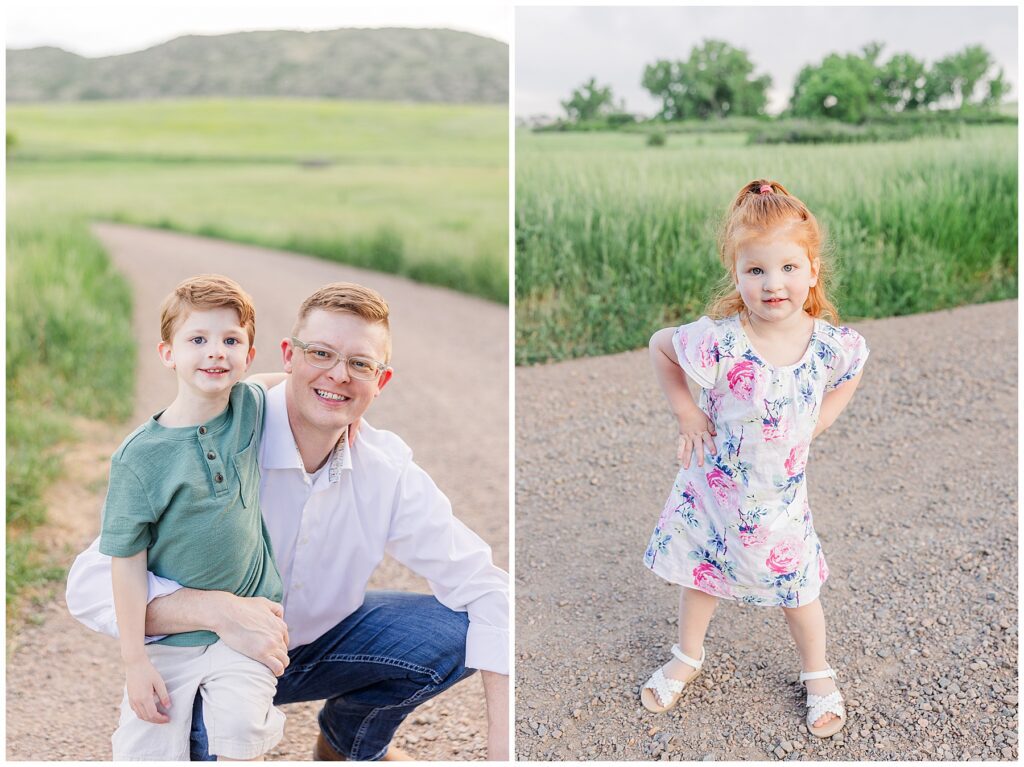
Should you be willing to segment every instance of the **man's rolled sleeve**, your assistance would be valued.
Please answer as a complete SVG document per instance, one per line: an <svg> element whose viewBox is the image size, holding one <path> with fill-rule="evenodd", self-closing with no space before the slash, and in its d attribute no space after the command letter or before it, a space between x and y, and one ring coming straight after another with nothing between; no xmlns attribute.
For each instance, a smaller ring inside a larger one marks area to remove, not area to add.
<svg viewBox="0 0 1024 767"><path fill-rule="evenodd" d="M486 624L481 621L475 621L471 619L467 634L465 666L469 668L494 672L505 675L509 674L509 629Z"/></svg>
<svg viewBox="0 0 1024 767"><path fill-rule="evenodd" d="M69 611L73 617L88 628L115 638L119 636L113 599L111 568L111 558L98 550L100 538L96 538L89 547L76 558L69 572L66 593L66 601ZM148 572L148 603L157 598L168 595L182 588L180 584ZM163 639L164 635L144 637L147 643Z"/></svg>
<svg viewBox="0 0 1024 767"><path fill-rule="evenodd" d="M509 600L508 574L493 564L490 547L452 514L450 502L423 470L411 461L403 470L395 496L386 552L419 575L426 578L435 597L449 609L467 612L470 620L466 646L466 666L505 674L509 674Z"/></svg>

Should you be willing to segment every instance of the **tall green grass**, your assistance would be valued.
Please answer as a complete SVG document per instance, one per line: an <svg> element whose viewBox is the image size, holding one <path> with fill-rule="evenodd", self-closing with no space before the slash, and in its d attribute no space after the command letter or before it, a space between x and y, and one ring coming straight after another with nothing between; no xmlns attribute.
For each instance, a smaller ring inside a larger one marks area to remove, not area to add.
<svg viewBox="0 0 1024 767"><path fill-rule="evenodd" d="M625 134L522 134L517 135L516 240L517 360L520 364L609 353L642 347L655 329L699 316L723 270L717 258L716 235L725 209L743 183L762 176L779 180L805 201L831 234L839 279L835 297L846 318L902 315L1017 295L1017 167L1015 126L965 127L962 138L925 138L907 142L832 146L747 146L742 135L672 136L666 147L647 148L641 136Z"/></svg>
<svg viewBox="0 0 1024 767"><path fill-rule="evenodd" d="M6 476L7 568L7 603L26 586L63 573L31 544L30 531L46 520L42 494L61 471L60 445L75 437L68 418L77 416L123 420L131 414L135 345L130 327L131 301L127 284L111 267L107 256L89 234L83 221L54 221L41 210L32 215L23 210L9 219L7 233L6 377L7 455Z"/></svg>
<svg viewBox="0 0 1024 767"><path fill-rule="evenodd" d="M508 124L506 107L284 100L210 100L90 103L11 106L7 126L17 139L8 159L8 194L17 204L46 205L58 216L78 215L165 228L297 251L404 276L505 302L508 295Z"/></svg>

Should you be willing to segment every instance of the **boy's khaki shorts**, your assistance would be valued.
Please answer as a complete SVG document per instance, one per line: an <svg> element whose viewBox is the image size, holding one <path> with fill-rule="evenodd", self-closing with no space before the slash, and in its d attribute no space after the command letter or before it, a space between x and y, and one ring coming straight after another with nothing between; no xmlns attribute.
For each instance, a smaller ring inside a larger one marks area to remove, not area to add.
<svg viewBox="0 0 1024 767"><path fill-rule="evenodd" d="M266 666L233 650L221 640L212 645L196 647L179 647L156 644L146 645L147 654L164 681L171 700L168 723L156 724L140 720L129 707L126 690L122 703L120 723L112 738L114 760L171 760L188 761L190 754L189 741L194 700L198 690L203 697L203 717L208 735L210 754L235 759L252 759L264 753L278 743L283 736L284 714L273 706L277 680Z"/></svg>

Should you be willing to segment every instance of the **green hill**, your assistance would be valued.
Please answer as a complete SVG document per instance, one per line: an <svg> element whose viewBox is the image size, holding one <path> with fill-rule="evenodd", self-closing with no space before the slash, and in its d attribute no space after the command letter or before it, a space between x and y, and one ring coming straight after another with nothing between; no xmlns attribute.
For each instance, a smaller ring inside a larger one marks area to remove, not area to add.
<svg viewBox="0 0 1024 767"><path fill-rule="evenodd" d="M87 58L52 47L7 51L7 102L152 99L213 96L228 97L270 96L362 100L461 103L508 103L508 45L492 39L454 30L392 28L388 29L343 29L313 32L287 31L260 31L211 36L187 35L139 52L99 58Z"/></svg>

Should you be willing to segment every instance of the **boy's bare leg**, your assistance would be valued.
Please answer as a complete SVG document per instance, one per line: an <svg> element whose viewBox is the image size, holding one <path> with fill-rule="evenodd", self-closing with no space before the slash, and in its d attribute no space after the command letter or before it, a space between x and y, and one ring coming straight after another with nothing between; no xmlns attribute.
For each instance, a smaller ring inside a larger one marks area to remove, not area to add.
<svg viewBox="0 0 1024 767"><path fill-rule="evenodd" d="M821 671L829 667L826 657L826 626L820 599L816 599L812 603L796 608L782 608L792 636L797 646L801 660L801 671ZM817 695L827 695L838 688L832 678L809 680L805 682L808 692ZM834 714L826 713L813 724L819 727L836 718Z"/></svg>
<svg viewBox="0 0 1024 767"><path fill-rule="evenodd" d="M678 630L678 644L683 653L696 660L700 659L706 633L719 599L696 589L682 588L680 596ZM686 682L697 672L693 667L673 657L663 669L666 676Z"/></svg>

